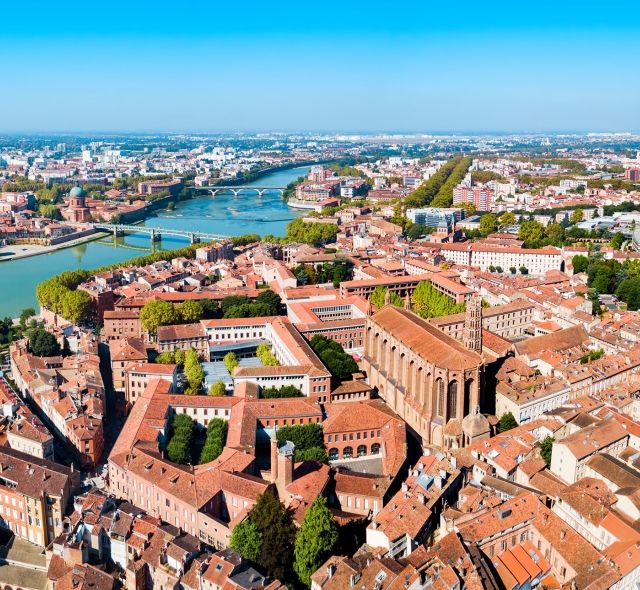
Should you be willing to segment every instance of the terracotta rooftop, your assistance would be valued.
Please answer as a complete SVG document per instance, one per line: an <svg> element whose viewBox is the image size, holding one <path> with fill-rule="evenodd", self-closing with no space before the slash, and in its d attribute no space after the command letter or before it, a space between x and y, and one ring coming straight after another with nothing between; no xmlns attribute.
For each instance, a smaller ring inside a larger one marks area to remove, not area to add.
<svg viewBox="0 0 640 590"><path fill-rule="evenodd" d="M439 367L457 370L472 369L482 365L483 361L480 355L467 349L460 343L423 319L409 311L389 305L377 312L371 317L371 321L379 326L427 361Z"/></svg>

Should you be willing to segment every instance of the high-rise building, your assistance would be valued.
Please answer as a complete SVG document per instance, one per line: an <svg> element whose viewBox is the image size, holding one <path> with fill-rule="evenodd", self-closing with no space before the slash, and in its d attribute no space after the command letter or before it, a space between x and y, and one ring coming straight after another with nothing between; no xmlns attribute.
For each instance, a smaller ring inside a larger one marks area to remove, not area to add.
<svg viewBox="0 0 640 590"><path fill-rule="evenodd" d="M640 182L640 168L630 168L626 170L625 174L625 178L633 182Z"/></svg>
<svg viewBox="0 0 640 590"><path fill-rule="evenodd" d="M489 211L493 210L495 192L492 189L486 186L476 186L470 187L459 185L453 190L453 204L466 203L472 203L477 211Z"/></svg>

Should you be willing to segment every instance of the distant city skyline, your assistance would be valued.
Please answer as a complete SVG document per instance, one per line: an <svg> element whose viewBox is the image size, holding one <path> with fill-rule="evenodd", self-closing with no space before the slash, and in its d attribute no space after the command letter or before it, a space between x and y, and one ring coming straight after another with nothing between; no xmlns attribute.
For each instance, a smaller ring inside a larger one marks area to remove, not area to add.
<svg viewBox="0 0 640 590"><path fill-rule="evenodd" d="M311 7L283 1L276 6L254 3L217 6L199 0L179 9L166 2L111 3L107 12L73 0L61 7L37 1L28 15L16 4L5 7L0 49L4 59L0 132L300 132L306 130L341 133L496 133L619 132L640 130L640 80L634 75L640 50L640 6L627 0L617 4L615 12L593 2L539 2L532 11L502 1L483 6L465 1L455 5L408 2L392 11L386 3L325 3Z"/></svg>

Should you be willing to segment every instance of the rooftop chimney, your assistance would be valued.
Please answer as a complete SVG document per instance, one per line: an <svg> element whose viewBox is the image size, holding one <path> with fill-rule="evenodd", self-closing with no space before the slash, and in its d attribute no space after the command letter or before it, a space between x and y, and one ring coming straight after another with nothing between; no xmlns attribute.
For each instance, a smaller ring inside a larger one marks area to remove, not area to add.
<svg viewBox="0 0 640 590"><path fill-rule="evenodd" d="M293 480L293 476L294 456L295 446L291 441L287 441L284 445L277 450L277 477L276 484L279 492L283 492L289 484L291 484Z"/></svg>
<svg viewBox="0 0 640 590"><path fill-rule="evenodd" d="M278 445L275 430L274 433L270 440L270 480L273 484L277 482L278 466Z"/></svg>

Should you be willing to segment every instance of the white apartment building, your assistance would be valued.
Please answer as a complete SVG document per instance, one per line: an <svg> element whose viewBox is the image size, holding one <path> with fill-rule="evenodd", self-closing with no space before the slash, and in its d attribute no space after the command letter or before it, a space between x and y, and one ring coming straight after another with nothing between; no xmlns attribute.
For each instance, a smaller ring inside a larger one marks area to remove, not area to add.
<svg viewBox="0 0 640 590"><path fill-rule="evenodd" d="M544 413L569 403L570 395L570 386L559 381L550 383L524 391L514 391L505 384L499 384L496 393L496 415L501 416L510 411L519 425L543 417Z"/></svg>
<svg viewBox="0 0 640 590"><path fill-rule="evenodd" d="M590 458L597 453L608 453L616 458L628 445L629 434L619 422L613 421L602 421L593 425L583 428L553 444L552 456L550 470L564 481L570 484L586 476L588 470L587 463Z"/></svg>
<svg viewBox="0 0 640 590"><path fill-rule="evenodd" d="M562 270L563 264L561 250L553 247L548 247L537 249L531 249L511 247L505 247L479 243L461 244L456 243L452 244L443 244L441 252L446 259L456 264L477 267L484 271L491 266L500 267L507 273L512 266L519 272L521 267L525 267L530 275L542 276L551 270Z"/></svg>

